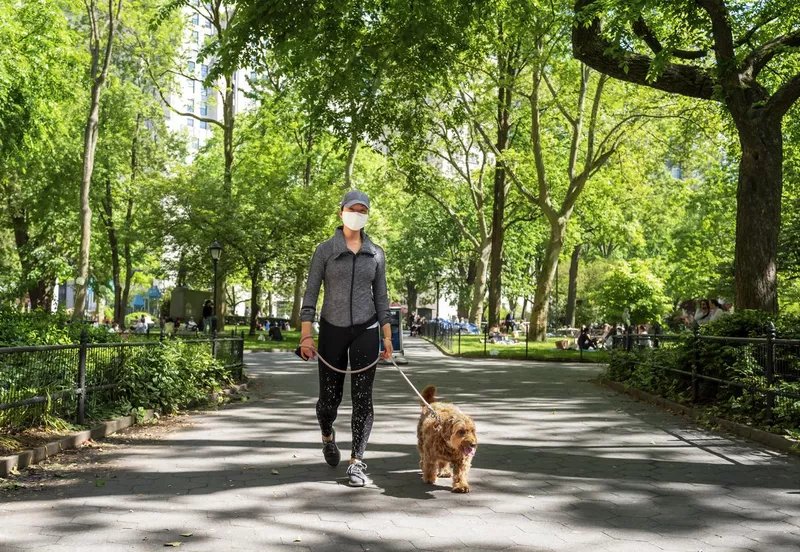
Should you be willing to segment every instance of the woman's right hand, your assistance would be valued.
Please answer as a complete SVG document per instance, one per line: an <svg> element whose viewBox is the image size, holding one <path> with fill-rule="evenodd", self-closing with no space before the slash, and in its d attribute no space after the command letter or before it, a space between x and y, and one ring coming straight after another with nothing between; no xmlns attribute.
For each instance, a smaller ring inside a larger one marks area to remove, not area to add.
<svg viewBox="0 0 800 552"><path fill-rule="evenodd" d="M300 343L300 353L303 359L306 360L316 358L316 344L312 335L306 335L301 337ZM308 347L314 347L312 349Z"/></svg>

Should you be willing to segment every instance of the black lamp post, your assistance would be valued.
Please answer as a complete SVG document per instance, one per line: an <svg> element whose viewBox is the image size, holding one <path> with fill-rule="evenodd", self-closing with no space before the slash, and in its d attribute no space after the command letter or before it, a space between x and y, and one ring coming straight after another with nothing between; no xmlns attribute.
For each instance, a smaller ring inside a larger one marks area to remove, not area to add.
<svg viewBox="0 0 800 552"><path fill-rule="evenodd" d="M217 241L214 241L210 247L208 248L213 261L214 270L213 299L214 306L212 322L212 337L215 333L216 329L218 309L217 302L217 270L218 264L223 248Z"/></svg>

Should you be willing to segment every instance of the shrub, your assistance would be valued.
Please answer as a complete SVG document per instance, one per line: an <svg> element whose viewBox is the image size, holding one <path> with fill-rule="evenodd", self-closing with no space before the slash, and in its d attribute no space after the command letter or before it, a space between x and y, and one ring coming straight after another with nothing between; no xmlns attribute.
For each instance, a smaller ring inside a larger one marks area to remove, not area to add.
<svg viewBox="0 0 800 552"><path fill-rule="evenodd" d="M135 407L152 408L168 413L173 413L181 407L204 398L209 393L220 390L222 385L232 383L228 373L211 355L207 344L185 343L180 340L171 340L152 347L147 347L142 354L135 357L127 364L120 386L125 400Z"/></svg>
<svg viewBox="0 0 800 552"><path fill-rule="evenodd" d="M716 408L719 412L746 422L766 422L765 393L749 390L753 388L766 388L765 367L765 351L763 345L718 341L701 340L697 350L698 371L703 375L739 383L742 387L722 384L709 380L698 380L698 400ZM618 350L612 356L606 375L610 379L685 403L691 398L691 377L667 369L674 369L691 372L694 352L693 338L691 332L684 332L676 344L657 349L637 348L630 352ZM769 322L774 321L778 338L800 339L800 319L795 315L782 315L752 311L740 311L701 327L701 335L727 337L765 337ZM782 378L780 374L795 374L800 372L800 358L796 353L797 347L777 345L775 349L775 388L800 395L800 383ZM772 423L777 428L795 429L800 427L800 403L788 399L776 400Z"/></svg>

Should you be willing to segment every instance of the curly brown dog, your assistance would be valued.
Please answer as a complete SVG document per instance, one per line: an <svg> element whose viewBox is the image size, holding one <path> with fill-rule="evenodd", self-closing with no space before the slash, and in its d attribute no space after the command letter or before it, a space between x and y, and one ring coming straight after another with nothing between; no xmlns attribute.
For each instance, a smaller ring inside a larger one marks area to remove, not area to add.
<svg viewBox="0 0 800 552"><path fill-rule="evenodd" d="M424 482L433 484L437 477L453 477L452 492L467 493L471 490L467 477L477 446L476 431L474 421L453 404L437 402L435 398L436 386L428 385L422 390L422 395L440 419L441 423L431 416L424 404L417 431L420 466Z"/></svg>

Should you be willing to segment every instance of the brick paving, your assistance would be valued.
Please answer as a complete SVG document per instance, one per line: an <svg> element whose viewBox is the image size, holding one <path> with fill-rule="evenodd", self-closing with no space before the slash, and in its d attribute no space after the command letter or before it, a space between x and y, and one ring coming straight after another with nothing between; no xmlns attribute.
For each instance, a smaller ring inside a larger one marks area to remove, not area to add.
<svg viewBox="0 0 800 552"><path fill-rule="evenodd" d="M330 469L322 459L314 407L317 384L315 368L286 353L251 353L246 356L250 373L264 380L264 396L197 417L194 425L157 440L143 440L111 460L105 486L75 484L14 499L0 496L0 550L161 550L166 542L182 541L181 550L424 550L689 551L793 551L800 549L800 461L744 441L697 428L685 420L590 383L603 368L589 365L446 358L424 341L407 340L408 375L419 387L434 382L444 398L455 401L476 419L480 443L471 474L472 494L450 494L447 479L429 487L421 481L414 438L419 409L410 390L392 367L381 366L376 383L376 422L365 459L375 486L363 489L347 488L343 465ZM344 454L349 450L349 387L336 424Z"/></svg>

